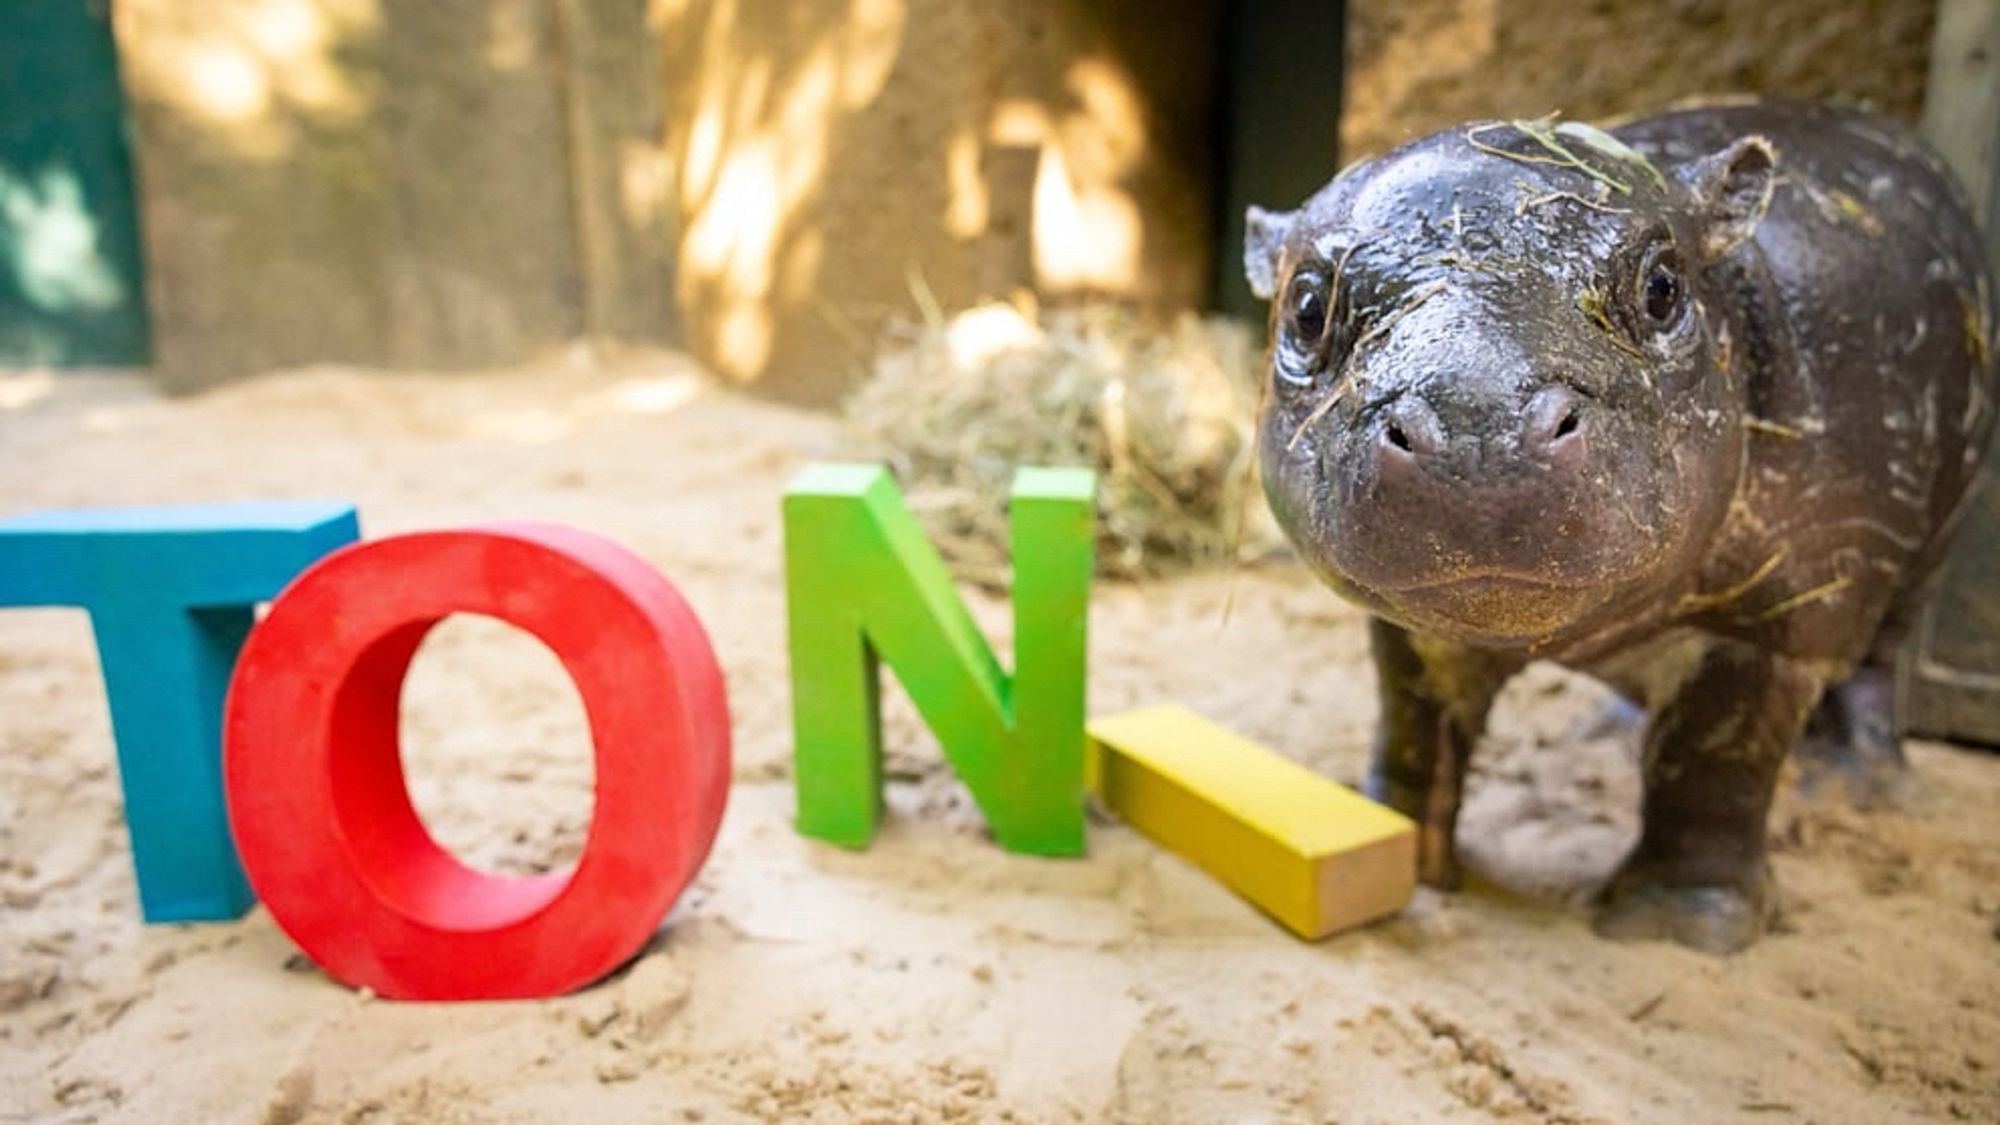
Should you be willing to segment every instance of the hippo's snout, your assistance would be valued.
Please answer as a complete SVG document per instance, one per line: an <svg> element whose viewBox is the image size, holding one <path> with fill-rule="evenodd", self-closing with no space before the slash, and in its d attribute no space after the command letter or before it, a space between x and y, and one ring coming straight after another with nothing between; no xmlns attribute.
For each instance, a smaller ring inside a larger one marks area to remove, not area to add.
<svg viewBox="0 0 2000 1125"><path fill-rule="evenodd" d="M1592 396L1562 383L1500 389L1463 379L1410 388L1346 421L1344 433L1324 435L1317 473L1330 482L1321 565L1349 588L1371 593L1402 617L1459 635L1519 641L1545 635L1598 605L1656 551L1641 513L1653 499L1606 483L1644 478L1623 466L1618 418Z"/></svg>
<svg viewBox="0 0 2000 1125"><path fill-rule="evenodd" d="M1583 468L1587 446L1585 398L1567 387L1548 387L1536 393L1521 410L1501 412L1497 417L1478 417L1451 428L1425 397L1405 394L1387 405L1373 422L1372 467L1385 488L1417 490L1460 482L1466 468L1523 472L1576 473Z"/></svg>

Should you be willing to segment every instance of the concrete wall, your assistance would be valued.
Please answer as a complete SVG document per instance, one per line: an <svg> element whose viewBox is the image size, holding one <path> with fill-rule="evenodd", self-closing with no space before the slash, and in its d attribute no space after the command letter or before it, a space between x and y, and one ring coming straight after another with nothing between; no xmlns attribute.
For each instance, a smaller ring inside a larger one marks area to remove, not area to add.
<svg viewBox="0 0 2000 1125"><path fill-rule="evenodd" d="M1160 4L1126 0L341 0L120 0L114 10L134 133L155 352L169 381L182 385L320 359L427 368L515 363L578 338L679 342L724 374L796 400L827 403L860 378L885 323L1031 287L1050 300L1097 295L1166 306L1206 302L1213 276L1224 0ZM1691 93L1740 90L1847 96L1913 118L1921 100L1933 0L1799 0L1546 4L1525 0L1350 0L1341 158L1470 116L1627 112ZM1325 76L1255 70L1238 79L1325 91ZM1332 146L1305 136L1298 158L1332 174Z"/></svg>
<svg viewBox="0 0 2000 1125"><path fill-rule="evenodd" d="M669 0L662 4L670 161L681 230L674 277L688 346L721 371L790 396L823 401L851 383L887 317L919 315L914 276L946 310L1023 284L1051 297L1090 293L1152 303L1201 303L1210 296L1203 271L1217 251L1213 214L1223 21L1222 4L1081 3L1047 0L972 5L938 0ZM1469 117L1564 112L1585 118L1645 109L1696 93L1738 91L1847 98L1914 120L1922 100L1933 0L1691 0L1549 4L1534 0L1350 0L1339 160ZM1238 80L1320 92L1326 76L1250 59ZM1322 180L1337 168L1331 136L1287 138Z"/></svg>
<svg viewBox="0 0 2000 1125"><path fill-rule="evenodd" d="M1570 117L1592 119L1653 108L1693 94L1736 92L1836 98L1869 104L1914 123L1922 104L1935 0L1602 0L1553 4L1539 0L1349 0L1347 97L1341 132L1343 160L1359 157L1456 122L1479 117L1535 117L1558 109Z"/></svg>
<svg viewBox="0 0 2000 1125"><path fill-rule="evenodd" d="M119 0L115 26L130 106L157 364L167 382L186 387L253 370L330 360L428 369L513 362L587 334L662 340L669 328L669 221L661 195L657 63L645 25L645 0L231 0Z"/></svg>
<svg viewBox="0 0 2000 1125"><path fill-rule="evenodd" d="M1212 240L1210 139L1220 52L1220 4L1053 0L968 4L948 0L670 0L662 6L672 184L681 232L674 272L686 346L723 373L788 397L824 403L855 382L886 318L919 316L929 300L948 310L1027 285L1052 298L1099 294L1147 303L1188 304L1205 297Z"/></svg>
<svg viewBox="0 0 2000 1125"><path fill-rule="evenodd" d="M185 386L261 369L328 360L431 369L513 363L579 338L681 342L724 373L796 399L825 403L858 379L885 320L1033 287L1052 298L1097 294L1172 305L1203 299L1211 257L1210 141L1219 52L1220 0L1196 0L1167 13L1133 0L969 4L937 0L119 0L116 29L131 109L156 358L168 382Z"/></svg>

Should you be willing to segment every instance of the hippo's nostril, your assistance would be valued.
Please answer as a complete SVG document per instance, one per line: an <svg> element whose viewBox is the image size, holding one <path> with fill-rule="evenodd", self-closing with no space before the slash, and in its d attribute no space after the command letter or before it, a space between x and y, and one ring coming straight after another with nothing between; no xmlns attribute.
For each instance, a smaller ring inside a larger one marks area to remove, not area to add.
<svg viewBox="0 0 2000 1125"><path fill-rule="evenodd" d="M1546 387L1534 395L1527 404L1525 428L1522 435L1523 449L1537 454L1575 456L1583 440L1585 404L1576 392L1566 387Z"/></svg>
<svg viewBox="0 0 2000 1125"><path fill-rule="evenodd" d="M1445 436L1440 422L1428 403L1413 394L1398 397L1386 407L1376 438L1382 454L1408 463L1431 457L1445 445Z"/></svg>

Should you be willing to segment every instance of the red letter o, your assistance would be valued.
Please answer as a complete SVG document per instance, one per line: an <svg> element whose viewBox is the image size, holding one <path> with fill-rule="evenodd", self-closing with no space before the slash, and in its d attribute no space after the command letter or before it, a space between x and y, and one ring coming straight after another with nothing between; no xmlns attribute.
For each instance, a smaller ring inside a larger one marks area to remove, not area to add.
<svg viewBox="0 0 2000 1125"><path fill-rule="evenodd" d="M579 988L615 967L641 947L708 854L722 816L729 780L729 725L722 675L700 622L670 583L640 557L600 537L553 525L511 523L371 540L330 554L287 586L246 642L229 691L225 722L225 780L231 825L248 879L279 925L331 976L389 997L424 1000L543 997ZM583 852L572 870L529 877L498 876L466 867L431 838L411 805L399 758L397 702L418 642L444 616L461 612L493 616L536 635L558 656L581 695L595 749L595 805Z"/></svg>

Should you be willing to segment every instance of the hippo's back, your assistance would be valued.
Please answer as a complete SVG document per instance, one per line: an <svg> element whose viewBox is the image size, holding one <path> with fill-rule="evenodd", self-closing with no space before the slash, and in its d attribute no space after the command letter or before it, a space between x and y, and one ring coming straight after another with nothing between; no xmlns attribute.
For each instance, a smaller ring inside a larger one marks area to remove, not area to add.
<svg viewBox="0 0 2000 1125"><path fill-rule="evenodd" d="M1855 111L1815 103L1747 102L1685 108L1626 123L1612 131L1663 167L1685 166L1747 134L1762 135L1776 148L1778 176L1768 212L1751 239L1725 262L1727 312L1745 373L1752 430L1743 515L1761 531L1746 537L1745 551L1784 550L1795 560L1815 560L1817 590L1840 585L1882 609L1931 567L1976 470L1992 426L1992 287L1978 234L1961 192L1937 157L1903 126Z"/></svg>

